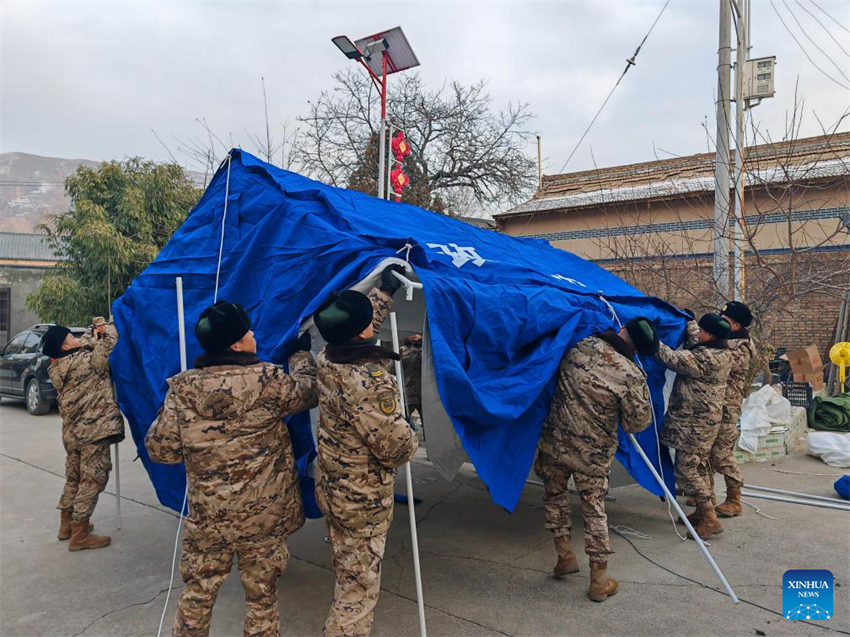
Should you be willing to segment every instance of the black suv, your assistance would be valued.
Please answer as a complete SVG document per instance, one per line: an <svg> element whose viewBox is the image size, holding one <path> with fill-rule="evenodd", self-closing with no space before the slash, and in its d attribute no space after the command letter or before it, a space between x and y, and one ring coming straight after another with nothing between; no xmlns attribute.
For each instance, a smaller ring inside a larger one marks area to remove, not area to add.
<svg viewBox="0 0 850 637"><path fill-rule="evenodd" d="M57 395L48 375L49 358L41 352L42 338L51 324L38 324L18 334L0 350L0 397L23 399L30 414L37 415L47 413L55 402ZM85 334L87 329L72 327L70 332L78 338Z"/></svg>

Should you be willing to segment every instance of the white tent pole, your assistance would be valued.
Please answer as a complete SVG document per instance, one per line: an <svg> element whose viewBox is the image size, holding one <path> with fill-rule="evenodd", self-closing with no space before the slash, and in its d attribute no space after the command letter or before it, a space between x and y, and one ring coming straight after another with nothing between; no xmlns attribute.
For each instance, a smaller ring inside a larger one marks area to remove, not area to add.
<svg viewBox="0 0 850 637"><path fill-rule="evenodd" d="M755 492L744 489L741 493L743 497L757 498L795 504L805 505L838 510L846 511L850 512L850 507L839 502L825 502L822 500L814 500L795 498L779 495L773 495L766 493Z"/></svg>
<svg viewBox="0 0 850 637"><path fill-rule="evenodd" d="M181 371L186 371L187 367L186 352L185 323L183 297L183 286L182 277L176 277L177 301L178 319L179 341L180 359Z"/></svg>
<svg viewBox="0 0 850 637"><path fill-rule="evenodd" d="M727 593L735 604L739 603L738 599L724 575L710 553L702 540L698 535L677 502L675 497L671 494L663 480L654 467L633 434L628 434L630 440L649 469L657 482L662 489L666 497L678 513L680 517L706 558L720 580Z"/></svg>
<svg viewBox="0 0 850 637"><path fill-rule="evenodd" d="M114 456L114 461L116 484L116 529L121 529L121 499L120 476L119 447L117 442L113 444Z"/></svg>
<svg viewBox="0 0 850 637"><path fill-rule="evenodd" d="M419 616L420 636L426 637L427 633L426 628L424 602L419 555L418 537L415 514L413 485L411 465L409 461L405 466L405 471L408 503L408 508L414 566L417 600ZM399 359L394 363L403 414L408 415L405 401L402 366ZM390 319L393 347L393 351L399 355L400 352L396 313L391 311Z"/></svg>
<svg viewBox="0 0 850 637"><path fill-rule="evenodd" d="M800 492L778 489L759 486L747 483L745 486L746 489L774 493L787 496L793 496L813 500L823 501L840 505L846 507L850 507L850 503L839 499L836 497L828 497Z"/></svg>

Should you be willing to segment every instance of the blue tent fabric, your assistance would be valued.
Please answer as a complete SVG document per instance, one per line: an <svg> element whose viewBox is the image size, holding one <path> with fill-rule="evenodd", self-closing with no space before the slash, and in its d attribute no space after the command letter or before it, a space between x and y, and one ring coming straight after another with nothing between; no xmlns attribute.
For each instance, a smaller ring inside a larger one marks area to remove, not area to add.
<svg viewBox="0 0 850 637"><path fill-rule="evenodd" d="M190 330L202 310L213 301L220 244L222 253L218 298L243 303L252 319L261 358L283 365L301 324L332 291L346 289L366 277L384 259L406 254L423 286L440 400L494 502L511 511L517 504L532 462L539 433L554 391L554 377L564 351L581 339L642 314L657 322L662 340L675 348L683 339L686 315L662 300L651 298L595 264L536 239L514 238L409 205L379 200L361 193L332 187L272 166L236 148L215 175L202 198L153 263L144 270L112 306L120 339L111 359L119 403L127 418L138 450L162 504L178 510L185 486L184 468L151 463L144 447L144 437L162 403L167 389L166 379L179 371L175 277L182 276L189 361L201 352ZM315 452L308 420L302 416L289 422L306 493L311 491L306 469ZM661 496L662 492L625 436L621 435L617 457L643 487ZM658 453L656 428L647 429L637 439L673 489L673 473L668 453ZM664 369L654 358L641 361L648 372L658 427L663 419Z"/></svg>

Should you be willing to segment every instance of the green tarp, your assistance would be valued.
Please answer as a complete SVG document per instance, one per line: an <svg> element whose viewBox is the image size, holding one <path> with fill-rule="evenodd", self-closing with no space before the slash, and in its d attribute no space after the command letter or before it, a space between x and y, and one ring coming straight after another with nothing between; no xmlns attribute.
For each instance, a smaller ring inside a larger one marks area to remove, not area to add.
<svg viewBox="0 0 850 637"><path fill-rule="evenodd" d="M813 429L824 431L843 432L850 432L850 392L831 397L815 396L807 413L808 426Z"/></svg>

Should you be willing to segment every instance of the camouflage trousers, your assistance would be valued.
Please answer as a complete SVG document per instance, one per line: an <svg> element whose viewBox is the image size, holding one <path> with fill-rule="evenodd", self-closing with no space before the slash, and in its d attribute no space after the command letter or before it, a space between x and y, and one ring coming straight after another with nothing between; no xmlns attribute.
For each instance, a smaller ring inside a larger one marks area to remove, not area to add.
<svg viewBox="0 0 850 637"><path fill-rule="evenodd" d="M109 444L90 444L68 451L66 455L66 469L65 484L57 508L64 511L71 511L73 520L80 521L89 519L93 512L97 503L99 495L106 487L112 466L110 454Z"/></svg>
<svg viewBox="0 0 850 637"><path fill-rule="evenodd" d="M677 484L682 490L685 496L693 499L698 503L704 503L709 501L712 491L709 464L707 459L704 455L677 450L675 457L675 479Z"/></svg>
<svg viewBox="0 0 850 637"><path fill-rule="evenodd" d="M344 529L328 523L329 537L333 553L333 563L335 576L334 599L322 633L327 637L362 637L370 634L373 621L374 609L377 603L380 591L381 565L386 543L386 533L370 537L359 537Z"/></svg>
<svg viewBox="0 0 850 637"><path fill-rule="evenodd" d="M244 625L244 637L280 637L280 621L278 607L278 578L286 569L289 558L289 550L285 538L277 537L253 544L243 545L236 548L215 549L203 546L203 542L188 538L184 539L179 569L185 585L180 598L172 633L176 637L198 637L208 635L212 611L219 589L229 575L232 568L234 554L238 555L238 567L246 599L246 617Z"/></svg>
<svg viewBox="0 0 850 637"><path fill-rule="evenodd" d="M737 421L721 423L716 439L711 449L709 458L710 466L710 486L713 493L714 476L715 472L722 474L725 479L727 489L734 487L739 488L743 486L743 473L734 455L734 448L739 436Z"/></svg>
<svg viewBox="0 0 850 637"><path fill-rule="evenodd" d="M546 520L545 528L549 530L557 537L571 537L572 524L568 483L571 475L581 500L585 527L584 539L585 543L585 551L591 563L607 564L607 555L612 553L609 539L607 517L605 509L605 497L608 493L608 476L593 476L573 471L547 454L539 451L534 467L537 474L544 480L544 508Z"/></svg>

